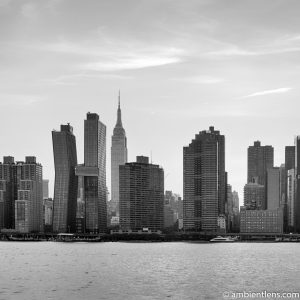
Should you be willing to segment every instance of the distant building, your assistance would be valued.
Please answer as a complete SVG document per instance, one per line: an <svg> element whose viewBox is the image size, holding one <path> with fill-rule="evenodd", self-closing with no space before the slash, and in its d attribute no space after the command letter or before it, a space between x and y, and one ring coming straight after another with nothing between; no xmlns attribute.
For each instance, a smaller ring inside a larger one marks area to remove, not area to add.
<svg viewBox="0 0 300 300"><path fill-rule="evenodd" d="M107 196L106 179L106 126L101 122L100 122L98 114L92 113L87 113L87 118L84 122L84 164L76 166L76 174L82 185L82 190L84 202L84 231L92 233L105 233L107 229L107 209L106 200Z"/></svg>
<svg viewBox="0 0 300 300"><path fill-rule="evenodd" d="M240 218L239 203L239 199L238 192L234 191L232 192L233 200L233 223L231 231L236 233L239 232L240 228Z"/></svg>
<svg viewBox="0 0 300 300"><path fill-rule="evenodd" d="M272 167L274 168L269 168L267 171L266 189L267 195L267 208L268 210L272 210L276 209L280 207L281 200L280 193L280 169L277 167Z"/></svg>
<svg viewBox="0 0 300 300"><path fill-rule="evenodd" d="M53 199L50 198L46 199L44 197L44 224L45 232L52 232L53 230Z"/></svg>
<svg viewBox="0 0 300 300"><path fill-rule="evenodd" d="M36 158L33 156L28 156L25 158L25 162L16 162L16 172L17 176L16 178L18 186L17 195L19 196L15 202L15 229L19 232L25 233L36 232L43 232L44 228L43 207L43 194L42 171L42 167L40 163L36 163Z"/></svg>
<svg viewBox="0 0 300 300"><path fill-rule="evenodd" d="M121 230L149 230L153 231L162 230L164 226L164 170L157 165L151 164L150 165L148 157L138 156L136 162L128 163L119 166L120 182L120 224Z"/></svg>
<svg viewBox="0 0 300 300"><path fill-rule="evenodd" d="M234 224L234 212L233 207L234 209L233 197L232 186L229 184L227 184L227 201L225 206L226 208L226 218L227 222L226 227L228 232L232 232Z"/></svg>
<svg viewBox="0 0 300 300"><path fill-rule="evenodd" d="M259 184L253 178L253 182L247 183L244 187L244 205L246 209L253 210L259 210L264 209L266 208L265 199L265 188L263 185Z"/></svg>
<svg viewBox="0 0 300 300"><path fill-rule="evenodd" d="M285 149L285 167L287 171L295 168L295 146L286 146Z"/></svg>
<svg viewBox="0 0 300 300"><path fill-rule="evenodd" d="M120 93L119 95L119 101L117 115L117 122L115 126L113 131L111 151L111 203L112 209L116 216L119 216L119 166L124 165L127 161L127 140L125 131L122 124L121 114L120 101Z"/></svg>
<svg viewBox="0 0 300 300"><path fill-rule="evenodd" d="M43 179L43 199L48 199L49 197L49 180L47 179Z"/></svg>
<svg viewBox="0 0 300 300"><path fill-rule="evenodd" d="M215 131L213 126L206 131L200 131L188 146L183 148L183 166L184 214L183 218L184 222L184 230L189 231L211 231L216 232L218 229L218 217L225 214L225 200L226 196L225 179L225 137L219 131Z"/></svg>
<svg viewBox="0 0 300 300"><path fill-rule="evenodd" d="M248 176L247 183L249 183L253 182L253 178L257 178L257 183L261 185L265 185L266 175L266 173L268 169L273 167L274 161L274 150L272 146L261 146L261 145L260 141L255 141L253 146L249 146L248 149Z"/></svg>
<svg viewBox="0 0 300 300"><path fill-rule="evenodd" d="M53 201L54 207L53 230L55 232L76 232L76 218L77 196L77 179L75 175L75 167L77 163L76 139L73 133L73 128L68 124L66 125L61 125L61 131L52 131L53 148L55 169L54 199Z"/></svg>
<svg viewBox="0 0 300 300"><path fill-rule="evenodd" d="M295 225L295 171L294 169L290 169L288 172L287 185L287 224L288 228L287 228L289 232L294 231Z"/></svg>
<svg viewBox="0 0 300 300"><path fill-rule="evenodd" d="M267 210L247 210L244 206L240 212L240 232L243 233L255 234L256 233L268 233L279 234L283 233L283 209Z"/></svg>
<svg viewBox="0 0 300 300"><path fill-rule="evenodd" d="M171 191L167 191L165 192L164 201L164 226L165 228L169 228L173 227L177 222L178 224L178 219L182 219L183 215L183 210L181 197L177 194L175 194Z"/></svg>
<svg viewBox="0 0 300 300"><path fill-rule="evenodd" d="M295 231L299 233L300 233L300 136L297 136L295 139Z"/></svg>

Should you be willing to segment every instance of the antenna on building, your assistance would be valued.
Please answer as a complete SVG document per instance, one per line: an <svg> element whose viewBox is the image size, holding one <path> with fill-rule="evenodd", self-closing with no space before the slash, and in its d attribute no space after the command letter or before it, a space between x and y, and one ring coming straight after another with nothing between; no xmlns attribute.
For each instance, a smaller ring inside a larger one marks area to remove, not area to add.
<svg viewBox="0 0 300 300"><path fill-rule="evenodd" d="M151 149L150 157L151 165L152 163L152 151Z"/></svg>

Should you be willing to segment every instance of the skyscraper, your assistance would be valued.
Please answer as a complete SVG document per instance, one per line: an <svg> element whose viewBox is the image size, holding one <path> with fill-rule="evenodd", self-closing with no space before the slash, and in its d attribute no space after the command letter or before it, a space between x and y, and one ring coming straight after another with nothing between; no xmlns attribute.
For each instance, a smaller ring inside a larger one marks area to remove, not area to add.
<svg viewBox="0 0 300 300"><path fill-rule="evenodd" d="M49 180L47 179L43 179L43 199L48 199L49 197Z"/></svg>
<svg viewBox="0 0 300 300"><path fill-rule="evenodd" d="M119 99L117 115L117 122L114 129L112 138L111 155L111 198L113 210L115 210L117 217L119 214L119 166L124 165L127 161L127 143L126 134L122 124L121 116L120 99L120 93L119 95Z"/></svg>
<svg viewBox="0 0 300 300"><path fill-rule="evenodd" d="M77 195L77 179L75 175L75 168L77 164L76 139L73 133L73 128L68 124L66 125L61 125L61 131L52 131L53 147L55 170L54 200L53 204L54 206L53 229L54 232L75 232L76 226L76 217Z"/></svg>
<svg viewBox="0 0 300 300"><path fill-rule="evenodd" d="M16 167L15 165L14 158L10 156L3 157L3 163L0 163L0 229L5 228L15 228L14 222L15 216L14 210L15 208L14 204L17 197Z"/></svg>
<svg viewBox="0 0 300 300"><path fill-rule="evenodd" d="M257 178L253 178L252 182L248 183L244 186L244 205L247 210L262 210L266 209L265 189L265 187L264 186L257 183Z"/></svg>
<svg viewBox="0 0 300 300"><path fill-rule="evenodd" d="M120 173L120 225L122 230L142 230L146 228L150 230L162 230L164 225L164 170L157 165L149 164L149 160L148 157L138 156L136 162L128 163L119 167Z"/></svg>
<svg viewBox="0 0 300 300"><path fill-rule="evenodd" d="M287 171L295 168L295 146L286 146L285 149L285 167Z"/></svg>
<svg viewBox="0 0 300 300"><path fill-rule="evenodd" d="M261 145L260 141L255 141L253 146L249 146L248 149L248 177L247 182L249 183L253 182L253 178L257 178L258 179L257 183L261 185L265 185L266 175L266 173L268 169L273 167L274 159L274 150L272 146L261 146Z"/></svg>
<svg viewBox="0 0 300 300"><path fill-rule="evenodd" d="M17 191L17 199L15 202L15 229L20 232L26 233L33 232L43 232L44 228L43 211L43 198L42 165L36 162L36 157L32 156L28 156L25 158L25 162L16 162L16 179L18 188Z"/></svg>
<svg viewBox="0 0 300 300"><path fill-rule="evenodd" d="M295 212L295 226L296 232L300 233L300 136L297 136L295 139L295 194L295 202L294 206Z"/></svg>
<svg viewBox="0 0 300 300"><path fill-rule="evenodd" d="M280 207L281 202L280 191L281 186L279 185L281 184L280 179L280 170L278 167L274 167L267 170L266 184L267 198L267 209L270 210L274 210Z"/></svg>
<svg viewBox="0 0 300 300"><path fill-rule="evenodd" d="M87 113L87 118L84 122L84 165L78 165L76 168L76 173L83 187L83 195L85 210L85 232L103 233L106 232L107 223L106 194L106 127L99 119L99 115L94 113Z"/></svg>
<svg viewBox="0 0 300 300"><path fill-rule="evenodd" d="M218 217L225 215L225 200L226 196L225 179L225 137L219 131L215 131L214 127L210 127L208 131L203 131L196 135L189 146L183 148L183 170L184 214L183 218L184 224L184 230L207 231L218 231Z"/></svg>

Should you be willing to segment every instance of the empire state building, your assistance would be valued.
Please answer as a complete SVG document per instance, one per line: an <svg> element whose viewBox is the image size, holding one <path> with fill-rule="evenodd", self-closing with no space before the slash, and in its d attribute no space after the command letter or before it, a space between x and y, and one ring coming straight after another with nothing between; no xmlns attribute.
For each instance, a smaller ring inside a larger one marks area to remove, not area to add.
<svg viewBox="0 0 300 300"><path fill-rule="evenodd" d="M117 216L119 216L119 166L124 165L127 161L127 140L125 131L123 127L121 118L120 97L120 92L119 94L119 98L117 114L117 122L113 131L112 141L111 154L111 198L113 210L115 211Z"/></svg>

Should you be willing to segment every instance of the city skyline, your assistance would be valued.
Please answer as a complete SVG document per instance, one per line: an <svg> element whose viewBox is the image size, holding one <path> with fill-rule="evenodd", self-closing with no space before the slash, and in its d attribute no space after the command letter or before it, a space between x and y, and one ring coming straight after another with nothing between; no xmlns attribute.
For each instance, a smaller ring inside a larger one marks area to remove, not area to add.
<svg viewBox="0 0 300 300"><path fill-rule="evenodd" d="M164 166L166 190L171 190L182 195L182 147L189 142L190 136L210 126L220 129L226 137L226 170L228 174L228 181L239 193L242 204L243 187L247 180L247 148L257 140L274 147L274 167L284 162L284 146L294 145L294 137L300 133L297 117L299 92L297 85L300 46L299 19L297 13L300 4L296 1L250 1L223 3L219 1L190 1L186 4L179 1L131 1L127 3L120 1L91 1L88 6L79 1L29 1L17 2L1 0L0 4L1 62L3 67L0 76L3 85L0 91L0 103L2 114L0 130L1 138L1 156L11 155L18 158L34 154L44 167L44 178L50 179L50 196L53 196L54 176L54 166L51 143L51 131L59 124L71 123L78 141L78 162L83 163L83 121L85 112L95 111L107 126L107 137L112 134L115 123L115 112L118 88L122 91L123 118L128 139L129 163L139 154L152 155L153 162ZM107 167L107 184L110 191L110 171ZM111 160L107 149L107 162Z"/></svg>

